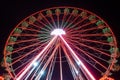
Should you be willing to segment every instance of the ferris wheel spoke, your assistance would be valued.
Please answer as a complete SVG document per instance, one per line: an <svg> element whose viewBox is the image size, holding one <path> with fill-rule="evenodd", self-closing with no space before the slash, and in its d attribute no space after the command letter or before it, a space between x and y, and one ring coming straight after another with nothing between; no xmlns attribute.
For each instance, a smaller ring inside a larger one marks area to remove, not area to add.
<svg viewBox="0 0 120 80"><path fill-rule="evenodd" d="M65 27L68 23L69 22L71 17L72 17L72 14L69 14L69 16L66 20L62 27L65 28Z"/></svg>
<svg viewBox="0 0 120 80"><path fill-rule="evenodd" d="M46 31L47 32L49 32L49 30L39 25L33 24L31 24L31 25L40 29L42 29ZM43 25L48 26L46 24ZM40 32L39 29L38 32ZM48 27L47 26L47 28L48 28ZM49 27L49 29L50 29L50 28Z"/></svg>
<svg viewBox="0 0 120 80"><path fill-rule="evenodd" d="M45 38L46 36L47 35L49 35L50 31L48 32L44 31L40 31L39 35L38 33L39 37L41 33L42 35L41 36L43 36L43 34ZM48 37L49 37L51 36L47 36Z"/></svg>
<svg viewBox="0 0 120 80"><path fill-rule="evenodd" d="M22 37L39 37L39 35L40 34L33 34L23 33L19 35L17 34L13 34L13 36ZM40 37L47 38L51 37L50 36L46 34L44 34L44 37L42 34ZM45 36L45 35L46 35L47 36Z"/></svg>
<svg viewBox="0 0 120 80"><path fill-rule="evenodd" d="M64 26L64 27L66 30L72 27L73 23L75 22L77 18L76 17L78 16L73 16L75 17L71 17L68 21L69 22L64 21L66 22ZM71 15L72 15L72 14L71 13Z"/></svg>
<svg viewBox="0 0 120 80"><path fill-rule="evenodd" d="M108 63L108 61L102 58L100 58L100 57L95 55L88 52L85 52L92 56L97 58L107 63ZM79 48L78 47L73 45L74 44L71 44L75 47L77 47L78 50Z"/></svg>
<svg viewBox="0 0 120 80"><path fill-rule="evenodd" d="M74 58L77 64L78 63L79 63L85 71L86 73L89 77L90 78L94 80L95 80L95 79L91 73L90 73L86 67L79 58L69 45L60 34L60 37L66 46L70 51L72 54L71 54Z"/></svg>
<svg viewBox="0 0 120 80"><path fill-rule="evenodd" d="M103 35L104 34L98 33L96 34L82 34L81 37L87 37L100 36L111 36L111 34L107 33Z"/></svg>
<svg viewBox="0 0 120 80"><path fill-rule="evenodd" d="M45 27L40 28L46 31L49 31L53 29L54 28L52 24L47 20L47 23L45 19L44 21L44 17L43 19L39 21L40 20L37 20L38 22L44 26Z"/></svg>
<svg viewBox="0 0 120 80"><path fill-rule="evenodd" d="M16 45L14 44L20 44L28 42L35 41L37 42L39 39L40 38L31 38L33 39L23 40L19 40L15 42L10 42L9 45L14 45L12 44Z"/></svg>
<svg viewBox="0 0 120 80"><path fill-rule="evenodd" d="M88 52L85 51L87 54L93 57L98 58L98 59L107 63L109 62L107 60L102 58L99 56L97 56ZM81 50L82 50L82 49L81 48ZM83 51L84 51L84 50L83 49ZM89 57L89 56L88 55L88 57Z"/></svg>
<svg viewBox="0 0 120 80"><path fill-rule="evenodd" d="M42 64L44 64L45 61L48 54L46 53L50 53L50 50L51 52L53 47L51 45L52 48L49 49L44 52L42 56L41 54L40 60L39 58L37 62L41 63L40 64L38 68L37 66L37 69L34 74L36 74L37 76L37 72L41 70L38 70L42 68L40 68ZM42 73L38 72L42 75L44 71L40 72ZM35 75L33 76L32 74L32 78L34 78Z"/></svg>
<svg viewBox="0 0 120 80"><path fill-rule="evenodd" d="M84 38L84 37L80 39L79 37L74 36L70 37L72 36L68 37L69 38L70 38L74 40L80 40L85 42L85 41L89 43L94 43L103 45L114 46L114 45L115 44L104 41L93 40Z"/></svg>
<svg viewBox="0 0 120 80"><path fill-rule="evenodd" d="M43 28L44 29L43 26L46 26L46 24L41 21L39 21L39 20L37 21L37 19L34 17L36 19L36 22L38 22L41 23L42 25L39 24L37 24L34 22L31 23L31 22L28 22L26 21L27 23L29 23L29 26L28 27L32 26L32 28L35 27L39 29ZM19 27L23 29L28 29L22 26L22 27ZM49 31L49 30L45 29L46 31ZM43 25L43 26L42 25Z"/></svg>
<svg viewBox="0 0 120 80"><path fill-rule="evenodd" d="M26 65L30 62L31 62L33 58L30 59L20 65L13 70L16 71L20 69L20 68L25 66ZM11 63L11 64L15 65L12 63ZM17 74L18 74L18 73L17 72Z"/></svg>
<svg viewBox="0 0 120 80"><path fill-rule="evenodd" d="M52 80L52 77L55 66L56 61L57 57L58 52L57 54L56 52L53 62L53 66L51 68L51 72L49 76L51 76L47 79Z"/></svg>
<svg viewBox="0 0 120 80"><path fill-rule="evenodd" d="M65 28L69 28L72 24L74 24L76 20L81 16L79 15L77 16L72 20L71 19L72 23L71 21Z"/></svg>
<svg viewBox="0 0 120 80"><path fill-rule="evenodd" d="M73 61L69 56L67 51L66 50L64 46L62 46L68 60L67 60L71 71L72 73L72 77L73 75L74 80L78 79L78 77L80 77L80 80L83 80L83 76L82 79L80 76L82 76L82 74L79 74L79 72L76 66L74 65L76 65Z"/></svg>
<svg viewBox="0 0 120 80"><path fill-rule="evenodd" d="M40 54L37 55L31 63L30 61L30 65L26 68L28 69L25 69L19 77L17 77L17 80L19 80L23 77L21 76L25 76L23 75L30 69L33 64L42 54L42 52L43 54L45 50L53 43L56 38L56 36L54 37L53 38L48 44L49 45L46 45L42 51L41 50Z"/></svg>
<svg viewBox="0 0 120 80"><path fill-rule="evenodd" d="M105 45L114 46L113 43L103 42L101 41L93 40L82 38L83 42L84 41L95 43L98 43L102 45Z"/></svg>
<svg viewBox="0 0 120 80"><path fill-rule="evenodd" d="M30 25L28 27L30 26L35 27L39 29L43 28L42 27L41 25L38 25L34 23L30 23ZM27 29L27 28L26 27L26 29Z"/></svg>
<svg viewBox="0 0 120 80"><path fill-rule="evenodd" d="M57 27L60 28L60 14L55 13L57 14Z"/></svg>
<svg viewBox="0 0 120 80"><path fill-rule="evenodd" d="M105 55L110 57L111 55L107 53L102 51L97 48L84 44L77 41L69 40L75 43L85 47L89 49L93 50Z"/></svg>
<svg viewBox="0 0 120 80"><path fill-rule="evenodd" d="M86 20L88 17L86 17L84 18L78 22L76 22L73 26L72 24L71 29L66 30L69 32L70 31L71 33L72 29L73 29L78 25ZM81 28L88 25L92 24L94 23L89 23L91 22L87 23L86 25L86 23L82 25L77 27L77 29Z"/></svg>
<svg viewBox="0 0 120 80"><path fill-rule="evenodd" d="M46 59L47 55L45 55L45 52L44 55L41 55L41 58L37 61L39 64L37 68L34 72L34 73L31 78L31 80L33 80L33 79L37 74L38 71L40 71L39 68L40 70L42 65L45 61L45 57Z"/></svg>
<svg viewBox="0 0 120 80"><path fill-rule="evenodd" d="M39 60L35 62L38 62L39 66L38 68L37 66L37 70L33 72L35 75L32 75L30 76L32 80L35 76L36 74L37 76L37 72L41 70L38 69L41 69L42 63L43 65L48 54L47 55L47 51L48 53L52 50L50 49L46 50L43 54L43 56L42 54L40 59L37 59ZM41 71L41 75L45 72L43 71L42 73Z"/></svg>
<svg viewBox="0 0 120 80"><path fill-rule="evenodd" d="M31 44L27 46L25 46L21 48L17 48L16 51L14 49L13 53L15 53L19 51L33 46L39 45L43 42L41 41L36 40L38 41L35 40L37 39L32 39L28 40L21 40L15 43L15 44L19 44L22 43L20 44L27 42L31 41L29 42L34 41L36 41L35 44ZM43 45L48 42L49 42L49 40L43 44L41 45Z"/></svg>
<svg viewBox="0 0 120 80"><path fill-rule="evenodd" d="M49 67L47 75L46 80L51 80L52 75L53 73L52 74L53 70L52 72L52 66L54 69L55 64L55 60L54 62L55 57L56 56L54 56L51 61L50 63L50 67Z"/></svg>
<svg viewBox="0 0 120 80"><path fill-rule="evenodd" d="M43 18L45 22L43 23L46 23L47 22L52 29L53 25L49 22L51 21L47 21L49 20L41 13L41 15Z"/></svg>
<svg viewBox="0 0 120 80"><path fill-rule="evenodd" d="M25 30L38 33L41 32L39 30L31 28L27 28L19 27L20 28L24 30Z"/></svg>
<svg viewBox="0 0 120 80"><path fill-rule="evenodd" d="M67 60L69 64L72 69L71 68L71 72L75 72L71 74L74 74L72 75L74 79L76 79L76 75L77 71L75 64L71 58L69 57L70 55L69 56L68 52L64 46L62 44L62 48L65 53L66 56L68 60Z"/></svg>
<svg viewBox="0 0 120 80"><path fill-rule="evenodd" d="M101 70L91 63L86 59L83 57L79 55L83 60L84 58L84 62L85 61L97 70L98 70L101 74L105 72L106 69L107 71L107 67L105 66L101 63L96 60L94 60L97 64L101 66L104 70L101 71ZM94 58L93 59L92 56L91 57L87 54L85 53L83 53L87 56L91 59L92 58L93 60ZM104 61L104 60L103 59L103 61Z"/></svg>
<svg viewBox="0 0 120 80"><path fill-rule="evenodd" d="M76 66L75 67L76 63L75 65L71 59L70 57L69 59L68 53L63 45L63 49L67 56L68 60L69 62L70 60L70 64L72 68L71 71L74 73L72 73L75 80L79 78L81 80L83 80L84 79L82 75ZM84 72L83 68L80 67L80 68L82 71L84 75L87 79L89 79L86 74L86 72ZM72 56L75 60L77 58L75 58ZM77 64L79 67L78 63Z"/></svg>
<svg viewBox="0 0 120 80"><path fill-rule="evenodd" d="M90 22L87 23L77 27L77 30L79 30L83 28L83 27L87 27L89 25L94 24ZM74 31L71 30L73 29L79 24L76 23L76 25L74 24L72 28L72 29L71 29L67 32L71 32L72 31L72 33L77 32L74 30Z"/></svg>
<svg viewBox="0 0 120 80"><path fill-rule="evenodd" d="M20 65L18 67L14 69L14 71L19 71L19 73L16 74L16 76L19 76L25 69L27 67L29 62L31 62L33 58L29 60L26 61L26 62ZM20 68L23 67L23 69ZM23 67L24 66L24 67Z"/></svg>
<svg viewBox="0 0 120 80"><path fill-rule="evenodd" d="M16 59L13 58L13 60L16 60L10 64L12 65L16 63L22 59L28 56L32 53L36 51L36 49L37 51L39 47L29 52L24 55L22 55L18 57L14 58Z"/></svg>
<svg viewBox="0 0 120 80"><path fill-rule="evenodd" d="M50 17L52 21L54 27L57 28L59 26L57 26L55 21L52 15Z"/></svg>
<svg viewBox="0 0 120 80"><path fill-rule="evenodd" d="M43 24L41 25L46 27L47 25L48 27L47 28L50 30L52 29L52 26L50 25L48 25L44 22L37 20L40 24ZM43 28L44 27L42 27L42 28ZM45 28L45 30L46 30L46 29Z"/></svg>
<svg viewBox="0 0 120 80"><path fill-rule="evenodd" d="M84 57L81 56L81 55L77 55L84 60L86 62L97 70L101 73L105 73L104 72L100 70L100 69L95 66L95 64L90 63L89 60ZM94 56L94 55L93 54L93 56ZM103 59L103 61L104 61L104 60Z"/></svg>
<svg viewBox="0 0 120 80"><path fill-rule="evenodd" d="M60 67L60 80L63 80L63 74L62 67L62 63L61 52L61 48L59 46L59 53L60 63L59 61Z"/></svg>
<svg viewBox="0 0 120 80"><path fill-rule="evenodd" d="M82 52L92 60L94 61L106 70L107 70L107 67L105 66L101 63L96 60L91 56L90 55L89 53L77 47L77 49L81 51ZM104 62L105 60L102 59ZM102 58L98 58L100 59ZM86 53L87 53L87 54L86 55ZM94 57L95 57L95 56L94 55Z"/></svg>
<svg viewBox="0 0 120 80"><path fill-rule="evenodd" d="M17 52L25 49L28 48L35 46L40 45L41 42L36 42L36 43L28 45L29 46L25 46L21 48L19 48L13 51L13 53L16 53Z"/></svg>
<svg viewBox="0 0 120 80"><path fill-rule="evenodd" d="M74 31L70 31L69 33L74 34L78 33L82 33L94 30L97 30L99 28L95 26L95 27L90 28L86 29L82 29Z"/></svg>
<svg viewBox="0 0 120 80"><path fill-rule="evenodd" d="M54 57L55 53L59 46L59 44L57 45L56 46L52 53L45 64L44 65L40 71L38 75L35 79L35 80L39 80L40 79L42 75L41 76L41 71L45 71L45 70L53 57Z"/></svg>
<svg viewBox="0 0 120 80"><path fill-rule="evenodd" d="M23 68L19 71L20 72L15 75L17 76L13 78L15 80L16 80L16 77L17 77L23 72L28 65L28 64L23 67L25 68Z"/></svg>
<svg viewBox="0 0 120 80"><path fill-rule="evenodd" d="M78 26L78 29L80 29L89 25L94 24L94 23L88 22L80 26ZM95 23L96 21L97 21L96 19Z"/></svg>
<svg viewBox="0 0 120 80"><path fill-rule="evenodd" d="M28 73L25 77L24 80L28 80L29 77L35 69L35 67L33 67Z"/></svg>
<svg viewBox="0 0 120 80"><path fill-rule="evenodd" d="M80 19L79 22L76 22L77 24L82 23L84 20L86 20L88 17L87 17L87 14L86 17L82 17L82 15L81 14L78 14L78 10L77 9L74 9L71 14L75 17L73 20L71 20L72 22L70 22L65 28L67 28L71 26L72 28L74 27L77 26L76 24L72 26L71 25L74 24L77 19ZM68 31L69 31L69 28ZM81 18L81 19L80 18Z"/></svg>
<svg viewBox="0 0 120 80"><path fill-rule="evenodd" d="M30 44L27 46L21 47L23 48L18 48L12 52L15 53L22 50L26 49L30 47L39 45L43 42L42 41L38 41L38 42L33 43L35 44ZM48 39L48 41L46 43L50 41Z"/></svg>
<svg viewBox="0 0 120 80"><path fill-rule="evenodd" d="M32 75L30 80L33 80L37 74L37 73L41 67L41 65L40 63L37 67L37 68L33 73L35 74ZM41 62L42 62L42 61L41 60Z"/></svg>
<svg viewBox="0 0 120 80"><path fill-rule="evenodd" d="M23 33L21 34L13 34L13 36L18 36L16 37L21 36L25 36L28 37L26 36L36 37L39 35L37 34L31 34Z"/></svg>
<svg viewBox="0 0 120 80"><path fill-rule="evenodd" d="M62 21L60 27L62 28L63 25L65 21L66 15L64 14L62 18Z"/></svg>
<svg viewBox="0 0 120 80"><path fill-rule="evenodd" d="M76 75L74 74L76 74L74 69L73 68L69 62L68 64L70 68L70 70L74 80L76 79Z"/></svg>
<svg viewBox="0 0 120 80"><path fill-rule="evenodd" d="M96 26L94 26L94 27L82 30L83 29L79 30L81 34L82 33L90 31L96 30L100 29ZM101 28L105 28L103 27L101 26Z"/></svg>
<svg viewBox="0 0 120 80"><path fill-rule="evenodd" d="M99 62L95 59L92 57L94 56L90 56L93 54L87 52L84 50L83 50L80 48L76 46L74 46L71 42L72 46L73 46L80 51L90 58L90 59L94 61L106 70L107 70L107 67L103 65L103 64ZM105 60L102 59L104 62ZM99 57L95 56L94 57L98 57L97 58ZM102 58L99 58L100 59Z"/></svg>
<svg viewBox="0 0 120 80"><path fill-rule="evenodd" d="M34 57L31 58L30 60L27 60L28 63L27 65L25 64L26 62L24 63L25 66L24 67L17 75L17 76L20 76L21 73L26 69L26 67L28 67L30 65L29 63L31 63L31 61L34 59ZM25 79L32 75L30 75L31 73L34 73L35 71L34 72L35 68L37 66L37 64L36 65L33 64L34 67L32 68L32 72L31 72L31 70L27 72L30 74L24 76ZM39 64L40 60L38 61ZM44 59L41 62L43 62ZM40 68L40 65L39 68ZM35 76L35 74L34 75ZM41 59L42 59L42 58ZM36 62L37 63L37 62ZM20 65L21 66L21 65ZM33 77L33 76L32 77Z"/></svg>
<svg viewBox="0 0 120 80"><path fill-rule="evenodd" d="M75 34L70 37L98 37L96 36L100 37L104 37L105 35L105 37L110 36L112 35L108 33L104 34L100 33L95 33L97 34Z"/></svg>
<svg viewBox="0 0 120 80"><path fill-rule="evenodd" d="M13 58L13 60L17 60L16 59L18 60L20 57L21 59L34 52L40 48L44 47L45 45L49 43L49 41L48 41L46 42L45 43L41 45L42 44L36 45L39 47L37 47L34 49L30 51L23 55ZM39 46L39 45L40 45L41 46ZM21 58L21 56L22 56L22 57Z"/></svg>

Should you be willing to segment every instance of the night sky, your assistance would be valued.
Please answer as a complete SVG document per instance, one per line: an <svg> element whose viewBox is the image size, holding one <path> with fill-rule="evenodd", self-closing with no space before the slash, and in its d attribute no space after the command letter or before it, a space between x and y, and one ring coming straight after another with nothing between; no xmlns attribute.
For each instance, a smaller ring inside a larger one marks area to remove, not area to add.
<svg viewBox="0 0 120 80"><path fill-rule="evenodd" d="M120 4L117 4L120 2L114 2L117 0L2 0L0 2L0 60L2 60L3 55L3 51L5 43L10 33L17 24L22 20L33 13L34 13L40 10L47 8L59 6L70 6L77 7L81 8L86 9L96 14L106 21L109 24L113 31L116 37L118 42L118 46L120 46L120 11ZM115 77L115 80L120 80L120 72L117 72L113 74L113 77ZM1 67L0 70L0 75L2 75L3 71Z"/></svg>

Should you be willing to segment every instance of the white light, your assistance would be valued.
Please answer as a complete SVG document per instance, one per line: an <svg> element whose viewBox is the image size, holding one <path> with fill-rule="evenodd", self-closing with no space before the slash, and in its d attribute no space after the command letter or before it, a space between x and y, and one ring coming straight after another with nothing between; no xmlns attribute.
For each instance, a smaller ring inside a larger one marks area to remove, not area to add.
<svg viewBox="0 0 120 80"><path fill-rule="evenodd" d="M77 61L77 64L80 65L80 63L81 62Z"/></svg>
<svg viewBox="0 0 120 80"><path fill-rule="evenodd" d="M34 67L38 66L38 62L34 62L33 65Z"/></svg>
<svg viewBox="0 0 120 80"><path fill-rule="evenodd" d="M51 33L51 35L64 35L65 33L66 32L62 29L57 28L59 29L54 29Z"/></svg>
<svg viewBox="0 0 120 80"><path fill-rule="evenodd" d="M41 69L40 74L43 75L44 73L43 69L42 71Z"/></svg>
<svg viewBox="0 0 120 80"><path fill-rule="evenodd" d="M76 74L80 73L76 70L75 71L76 71Z"/></svg>
<svg viewBox="0 0 120 80"><path fill-rule="evenodd" d="M63 41L69 50L71 51L72 55L73 57L74 55L74 59L79 62L76 63L80 65L81 65L81 66L89 76L91 79L92 80L96 80L94 77L87 68L79 58L73 50L65 40L60 34L60 37Z"/></svg>

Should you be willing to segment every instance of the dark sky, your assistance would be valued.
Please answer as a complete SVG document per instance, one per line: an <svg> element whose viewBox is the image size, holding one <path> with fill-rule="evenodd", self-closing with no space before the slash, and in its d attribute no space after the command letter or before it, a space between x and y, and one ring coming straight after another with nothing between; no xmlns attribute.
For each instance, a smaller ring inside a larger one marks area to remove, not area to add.
<svg viewBox="0 0 120 80"><path fill-rule="evenodd" d="M96 14L105 20L110 26L115 34L116 37L118 42L118 45L120 45L120 11L120 6L119 2L114 2L117 0L1 0L0 3L0 61L3 56L3 51L5 43L10 33L13 29L21 20L35 12L36 12L43 9L58 6L72 6L86 9ZM115 80L120 80L120 77L118 78L117 75L120 75L120 72L114 74L114 77L117 77ZM0 68L0 74L2 73Z"/></svg>

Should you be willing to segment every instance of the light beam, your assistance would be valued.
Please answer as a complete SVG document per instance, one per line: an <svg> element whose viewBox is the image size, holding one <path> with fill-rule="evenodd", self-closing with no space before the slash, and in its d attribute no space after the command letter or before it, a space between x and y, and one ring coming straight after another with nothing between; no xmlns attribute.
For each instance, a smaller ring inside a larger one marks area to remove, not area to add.
<svg viewBox="0 0 120 80"><path fill-rule="evenodd" d="M59 35L62 40L66 46L71 52L74 57L75 57L75 62L76 60L78 64L79 63L87 73L91 79L92 80L96 80L86 67L78 57L72 49L67 43L64 38L60 35Z"/></svg>
<svg viewBox="0 0 120 80"><path fill-rule="evenodd" d="M59 29L54 29L51 33L51 35L58 35L56 36L61 35L62 35L66 34L64 30L62 29L61 29L57 28Z"/></svg>
<svg viewBox="0 0 120 80"><path fill-rule="evenodd" d="M38 65L38 62L34 62L33 65L35 67L39 66Z"/></svg>
<svg viewBox="0 0 120 80"><path fill-rule="evenodd" d="M29 65L27 68L26 66L26 69L20 74L22 75L20 75L15 79L17 80L21 80L21 79L27 72L33 65L37 60L44 52L54 41L57 37L58 36L54 36L52 40L47 44L49 45L46 45L42 51L37 55Z"/></svg>

